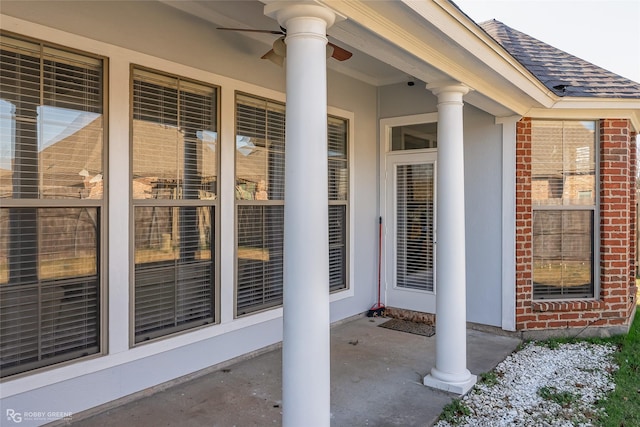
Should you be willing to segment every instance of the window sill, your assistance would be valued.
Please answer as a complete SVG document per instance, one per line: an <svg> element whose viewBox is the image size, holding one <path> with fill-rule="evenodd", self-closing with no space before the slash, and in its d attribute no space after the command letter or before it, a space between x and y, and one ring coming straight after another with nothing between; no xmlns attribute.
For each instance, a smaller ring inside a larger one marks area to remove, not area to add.
<svg viewBox="0 0 640 427"><path fill-rule="evenodd" d="M539 301L534 301L532 304L532 308L534 312L563 312L582 311L601 310L605 308L605 304L604 301L592 300L567 300L565 301L547 301L543 302Z"/></svg>

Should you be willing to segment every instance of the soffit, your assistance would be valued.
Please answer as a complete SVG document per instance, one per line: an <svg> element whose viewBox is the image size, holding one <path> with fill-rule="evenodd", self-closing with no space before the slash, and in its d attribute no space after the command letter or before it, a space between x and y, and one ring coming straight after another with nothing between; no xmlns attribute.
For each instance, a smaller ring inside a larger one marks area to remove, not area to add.
<svg viewBox="0 0 640 427"><path fill-rule="evenodd" d="M329 40L353 52L352 58L343 62L328 60L328 68L376 86L412 81L422 85L426 83L456 78L475 90L464 98L469 103L496 116L508 116L531 107L531 101L527 95L516 88L505 92L504 100L497 96L486 96L491 88L510 85L508 81L494 72L492 81L486 81L482 78L462 79L468 68L478 70L478 76L491 73L492 69L478 61L468 57L468 53L439 29L399 1L384 1L364 2L349 0L345 1L319 1L347 18L328 28ZM277 30L279 23L263 14L264 3L260 1L178 1L160 0L166 4L209 22L216 26ZM273 42L278 36L269 34L238 32L228 36L249 39L262 44L265 52L269 50Z"/></svg>
<svg viewBox="0 0 640 427"><path fill-rule="evenodd" d="M218 27L225 27L251 29L278 30L279 26L277 22L264 14L264 3L258 0L252 1L183 1L161 0L159 1L187 13L205 20ZM330 41L355 53L348 61L342 62L331 60L327 64L329 68L375 86L387 85L411 80L411 76L396 67L374 57L370 56L345 42L334 37L334 32L330 31L328 35ZM256 44L261 44L265 53L271 48L273 43L279 36L270 34L243 32L229 32L227 36L254 40Z"/></svg>

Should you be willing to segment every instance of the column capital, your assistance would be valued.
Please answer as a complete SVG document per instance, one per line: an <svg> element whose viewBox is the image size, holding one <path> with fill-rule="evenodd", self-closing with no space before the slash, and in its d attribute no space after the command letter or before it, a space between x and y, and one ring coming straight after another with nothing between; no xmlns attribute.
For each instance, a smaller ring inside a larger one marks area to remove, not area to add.
<svg viewBox="0 0 640 427"><path fill-rule="evenodd" d="M457 81L453 80L446 80L444 81L439 81L430 83L426 85L426 89L430 90L433 94L439 97L442 94L448 93L455 94L459 94L461 97L469 92L471 88Z"/></svg>
<svg viewBox="0 0 640 427"><path fill-rule="evenodd" d="M289 28L289 20L297 18L314 18L322 20L326 25L325 29L332 26L335 22L346 19L342 16L313 0L301 1L276 1L269 1L264 8L264 14L277 20L280 25L288 30L294 31L297 29Z"/></svg>

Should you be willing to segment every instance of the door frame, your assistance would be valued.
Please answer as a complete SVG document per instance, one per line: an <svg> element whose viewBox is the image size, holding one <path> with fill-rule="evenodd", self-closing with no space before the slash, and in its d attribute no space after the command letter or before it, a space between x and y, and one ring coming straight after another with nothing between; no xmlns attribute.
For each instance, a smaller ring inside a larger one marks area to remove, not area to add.
<svg viewBox="0 0 640 427"><path fill-rule="evenodd" d="M380 119L380 151L379 155L380 163L380 201L379 212L383 219L383 242L381 270L381 285L384 296L383 300L385 304L398 308L430 313L435 313L435 294L437 286L435 275L436 231L434 230L434 292L420 290L394 287L393 275L395 271L395 240L396 236L392 235L395 229L394 197L395 192L390 185L395 185L394 166L399 161L405 164L434 162L434 193L437 179L437 148L396 151L391 151L391 131L393 127L437 122L438 114L433 113L422 114L390 118ZM434 227L436 226L435 207L434 205Z"/></svg>

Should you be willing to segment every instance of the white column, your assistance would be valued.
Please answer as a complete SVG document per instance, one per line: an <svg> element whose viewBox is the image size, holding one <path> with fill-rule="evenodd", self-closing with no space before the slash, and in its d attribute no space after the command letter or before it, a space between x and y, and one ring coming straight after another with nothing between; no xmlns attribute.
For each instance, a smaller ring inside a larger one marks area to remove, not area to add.
<svg viewBox="0 0 640 427"><path fill-rule="evenodd" d="M438 153L437 176L437 224L436 228L437 244L436 267L436 365L424 379L424 385L459 394L465 394L476 382L476 376L471 374L466 366L466 287L465 240L464 166L463 145L463 96L470 88L456 82L447 82L442 84L426 86L438 97Z"/></svg>
<svg viewBox="0 0 640 427"><path fill-rule="evenodd" d="M309 2L277 2L265 6L265 13L276 18L281 26L287 29L286 46L286 127L284 259L283 392L283 426L330 426L330 344L328 234L327 131L326 30L335 21L335 15L328 9Z"/></svg>

